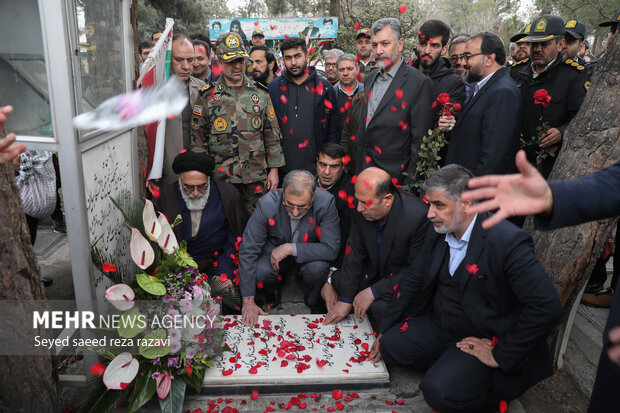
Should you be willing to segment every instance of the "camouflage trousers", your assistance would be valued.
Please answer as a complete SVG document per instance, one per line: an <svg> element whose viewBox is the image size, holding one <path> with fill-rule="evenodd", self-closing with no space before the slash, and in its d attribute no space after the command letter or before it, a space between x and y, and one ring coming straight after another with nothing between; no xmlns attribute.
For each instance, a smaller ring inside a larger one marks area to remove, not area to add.
<svg viewBox="0 0 620 413"><path fill-rule="evenodd" d="M236 187L240 193L245 207L249 215L252 214L258 201L263 195L267 193L266 182L258 181L257 182L245 184L241 183L233 183L232 185Z"/></svg>

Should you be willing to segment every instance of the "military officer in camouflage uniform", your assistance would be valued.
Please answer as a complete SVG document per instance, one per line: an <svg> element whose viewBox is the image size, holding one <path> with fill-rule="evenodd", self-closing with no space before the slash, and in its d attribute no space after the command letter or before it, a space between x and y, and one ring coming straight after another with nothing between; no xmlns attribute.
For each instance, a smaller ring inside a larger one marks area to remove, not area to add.
<svg viewBox="0 0 620 413"><path fill-rule="evenodd" d="M269 190L275 190L278 185L278 168L284 165L284 158L280 142L281 136L273 107L268 93L259 87L244 74L247 55L240 37L237 33L230 32L220 35L216 42L216 54L222 73L218 80L205 86L202 90L193 110L191 125L194 146L202 147L215 158L214 178L225 180L238 188L242 195L246 207L251 214L258 199Z"/></svg>

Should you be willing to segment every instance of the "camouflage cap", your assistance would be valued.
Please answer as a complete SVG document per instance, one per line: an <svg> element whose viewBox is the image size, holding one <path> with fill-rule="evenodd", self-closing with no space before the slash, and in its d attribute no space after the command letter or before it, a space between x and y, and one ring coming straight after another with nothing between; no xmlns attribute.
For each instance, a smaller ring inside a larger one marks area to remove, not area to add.
<svg viewBox="0 0 620 413"><path fill-rule="evenodd" d="M264 37L264 31L263 33L262 29L259 28L255 29L252 33L252 37L256 35Z"/></svg>
<svg viewBox="0 0 620 413"><path fill-rule="evenodd" d="M215 43L216 49L216 54L221 61L228 62L241 58L247 58L249 57L244 48L242 39L236 32L228 32L219 36Z"/></svg>
<svg viewBox="0 0 620 413"><path fill-rule="evenodd" d="M366 28L361 28L361 29L357 31L356 38L356 39L362 36L369 38L371 37L370 34L370 29Z"/></svg>
<svg viewBox="0 0 620 413"><path fill-rule="evenodd" d="M585 40L586 31L586 27L584 23L575 19L571 19L566 22L565 26L566 34L570 34L573 38L581 40Z"/></svg>
<svg viewBox="0 0 620 413"><path fill-rule="evenodd" d="M551 15L542 15L534 20L531 24L529 35L519 40L522 42L530 42L539 43L565 36L565 25L563 20L559 16Z"/></svg>
<svg viewBox="0 0 620 413"><path fill-rule="evenodd" d="M612 26L612 25L620 23L620 10L618 10L615 14L614 18L611 20L600 23L599 26L600 27Z"/></svg>

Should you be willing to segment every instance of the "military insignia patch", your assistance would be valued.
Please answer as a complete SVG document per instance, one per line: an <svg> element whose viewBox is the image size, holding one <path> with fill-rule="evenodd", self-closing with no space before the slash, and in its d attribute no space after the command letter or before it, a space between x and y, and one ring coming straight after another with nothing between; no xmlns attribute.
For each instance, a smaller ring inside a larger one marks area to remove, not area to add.
<svg viewBox="0 0 620 413"><path fill-rule="evenodd" d="M269 117L273 119L274 117L275 119L275 111L273 106L271 105L269 105L268 112Z"/></svg>
<svg viewBox="0 0 620 413"><path fill-rule="evenodd" d="M258 95L254 93L251 97L252 101L256 104L258 103L260 99Z"/></svg>
<svg viewBox="0 0 620 413"><path fill-rule="evenodd" d="M196 116L192 116L191 121L191 127L194 129L198 129L199 127L199 118Z"/></svg>
<svg viewBox="0 0 620 413"><path fill-rule="evenodd" d="M202 115L202 106L198 105L194 105L193 112L193 114L200 116Z"/></svg>
<svg viewBox="0 0 620 413"><path fill-rule="evenodd" d="M214 95L214 100L218 101L220 100L222 95L219 93L215 94Z"/></svg>
<svg viewBox="0 0 620 413"><path fill-rule="evenodd" d="M253 111L256 113L260 113L260 106L256 105L253 105Z"/></svg>
<svg viewBox="0 0 620 413"><path fill-rule="evenodd" d="M227 126L227 122L224 118L220 117L219 117L214 121L213 125L215 130L219 132L226 130Z"/></svg>
<svg viewBox="0 0 620 413"><path fill-rule="evenodd" d="M248 67L247 65L247 72L248 74L252 74L253 70L253 66L249 65Z"/></svg>
<svg viewBox="0 0 620 413"><path fill-rule="evenodd" d="M220 84L217 86L217 90L220 91L224 90L223 89L223 85L221 84Z"/></svg>
<svg viewBox="0 0 620 413"><path fill-rule="evenodd" d="M584 87L586 91L588 91L591 84L591 82L590 81L586 81L584 84Z"/></svg>
<svg viewBox="0 0 620 413"><path fill-rule="evenodd" d="M230 48L237 48L239 47L239 43L238 38L234 35L232 34L228 36L227 37L225 41L226 45Z"/></svg>
<svg viewBox="0 0 620 413"><path fill-rule="evenodd" d="M547 23L546 19L540 19L536 26L534 30L536 32L545 32L547 24Z"/></svg>
<svg viewBox="0 0 620 413"><path fill-rule="evenodd" d="M577 24L577 21L575 20L569 20L564 27L568 29L575 28Z"/></svg>
<svg viewBox="0 0 620 413"><path fill-rule="evenodd" d="M253 116L251 119L251 124L255 129L259 129L261 127L262 123L261 118L258 116Z"/></svg>
<svg viewBox="0 0 620 413"><path fill-rule="evenodd" d="M531 24L528 24L524 30L524 33L529 33L531 28Z"/></svg>

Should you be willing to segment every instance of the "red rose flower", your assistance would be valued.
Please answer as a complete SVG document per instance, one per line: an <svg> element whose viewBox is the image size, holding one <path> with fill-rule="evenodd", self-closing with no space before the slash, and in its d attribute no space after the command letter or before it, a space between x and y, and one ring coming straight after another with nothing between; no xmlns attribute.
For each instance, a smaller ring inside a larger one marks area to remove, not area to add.
<svg viewBox="0 0 620 413"><path fill-rule="evenodd" d="M534 97L535 104L542 104L544 108L545 107L548 107L550 102L551 98L547 91L544 89L540 89L536 91L535 90Z"/></svg>
<svg viewBox="0 0 620 413"><path fill-rule="evenodd" d="M448 103L450 99L450 97L448 93L442 93L438 96L437 101L442 106Z"/></svg>

